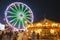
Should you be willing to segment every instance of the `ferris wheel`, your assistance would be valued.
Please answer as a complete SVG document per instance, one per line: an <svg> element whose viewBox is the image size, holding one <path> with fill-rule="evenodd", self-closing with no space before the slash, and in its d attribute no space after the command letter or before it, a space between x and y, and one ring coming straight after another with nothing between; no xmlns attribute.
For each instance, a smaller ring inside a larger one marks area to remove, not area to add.
<svg viewBox="0 0 60 40"><path fill-rule="evenodd" d="M33 19L34 19L32 10L25 4L20 2L15 2L13 3L8 6L7 7L5 11L5 17L6 21L8 24L10 26L16 29L25 29L26 25L29 24L33 23Z"/></svg>

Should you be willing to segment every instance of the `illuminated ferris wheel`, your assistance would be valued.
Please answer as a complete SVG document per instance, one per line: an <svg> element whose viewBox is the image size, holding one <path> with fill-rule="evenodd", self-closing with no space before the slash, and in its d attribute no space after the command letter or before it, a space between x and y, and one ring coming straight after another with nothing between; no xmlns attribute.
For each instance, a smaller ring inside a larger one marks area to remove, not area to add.
<svg viewBox="0 0 60 40"><path fill-rule="evenodd" d="M26 25L26 24L30 24L33 23L33 19L34 19L32 10L25 4L20 2L15 2L13 3L8 6L7 7L7 8L5 12L5 17L6 21L8 24L10 26L17 29L25 29Z"/></svg>

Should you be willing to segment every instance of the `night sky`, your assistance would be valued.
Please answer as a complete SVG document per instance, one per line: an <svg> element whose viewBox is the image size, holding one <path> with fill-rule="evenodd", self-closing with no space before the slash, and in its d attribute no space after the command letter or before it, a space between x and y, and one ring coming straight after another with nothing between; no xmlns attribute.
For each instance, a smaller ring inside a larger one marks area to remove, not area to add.
<svg viewBox="0 0 60 40"><path fill-rule="evenodd" d="M53 21L60 22L60 4L59 6L60 2L60 1L55 0L57 1L53 0L55 1L52 0L48 1L49 0L0 0L0 23L2 23L3 24L7 22L3 21L4 16L4 12L7 6L12 3L15 2L22 2L26 4L32 9L34 16L34 23L38 22L44 19L45 16L48 20L49 19Z"/></svg>

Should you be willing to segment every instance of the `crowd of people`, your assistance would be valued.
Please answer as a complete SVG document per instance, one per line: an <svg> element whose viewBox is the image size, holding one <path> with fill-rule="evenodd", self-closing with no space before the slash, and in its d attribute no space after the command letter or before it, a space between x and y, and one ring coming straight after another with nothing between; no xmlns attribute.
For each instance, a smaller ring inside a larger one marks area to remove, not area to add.
<svg viewBox="0 0 60 40"><path fill-rule="evenodd" d="M55 38L59 38L60 36L60 31L58 32L54 32L56 33L52 34L47 30L48 31L43 31L41 34L37 33L35 32L37 31L31 31L33 32L29 31L28 32L23 30L14 31L13 28L6 27L5 30L0 30L0 40L39 40L47 38L48 39L55 40ZM42 35L45 34L45 36Z"/></svg>
<svg viewBox="0 0 60 40"><path fill-rule="evenodd" d="M24 31L23 30L13 31L14 30L10 28L6 28L6 29L2 31L1 29L0 32L0 40L35 40L35 39L39 40L39 33L35 34L35 31L31 32L33 33Z"/></svg>

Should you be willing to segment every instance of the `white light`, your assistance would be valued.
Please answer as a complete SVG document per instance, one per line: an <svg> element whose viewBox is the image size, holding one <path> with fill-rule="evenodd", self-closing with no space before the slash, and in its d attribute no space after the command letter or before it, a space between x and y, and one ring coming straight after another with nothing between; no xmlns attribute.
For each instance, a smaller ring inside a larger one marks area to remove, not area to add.
<svg viewBox="0 0 60 40"><path fill-rule="evenodd" d="M0 23L0 30L5 30L5 25L4 25Z"/></svg>

